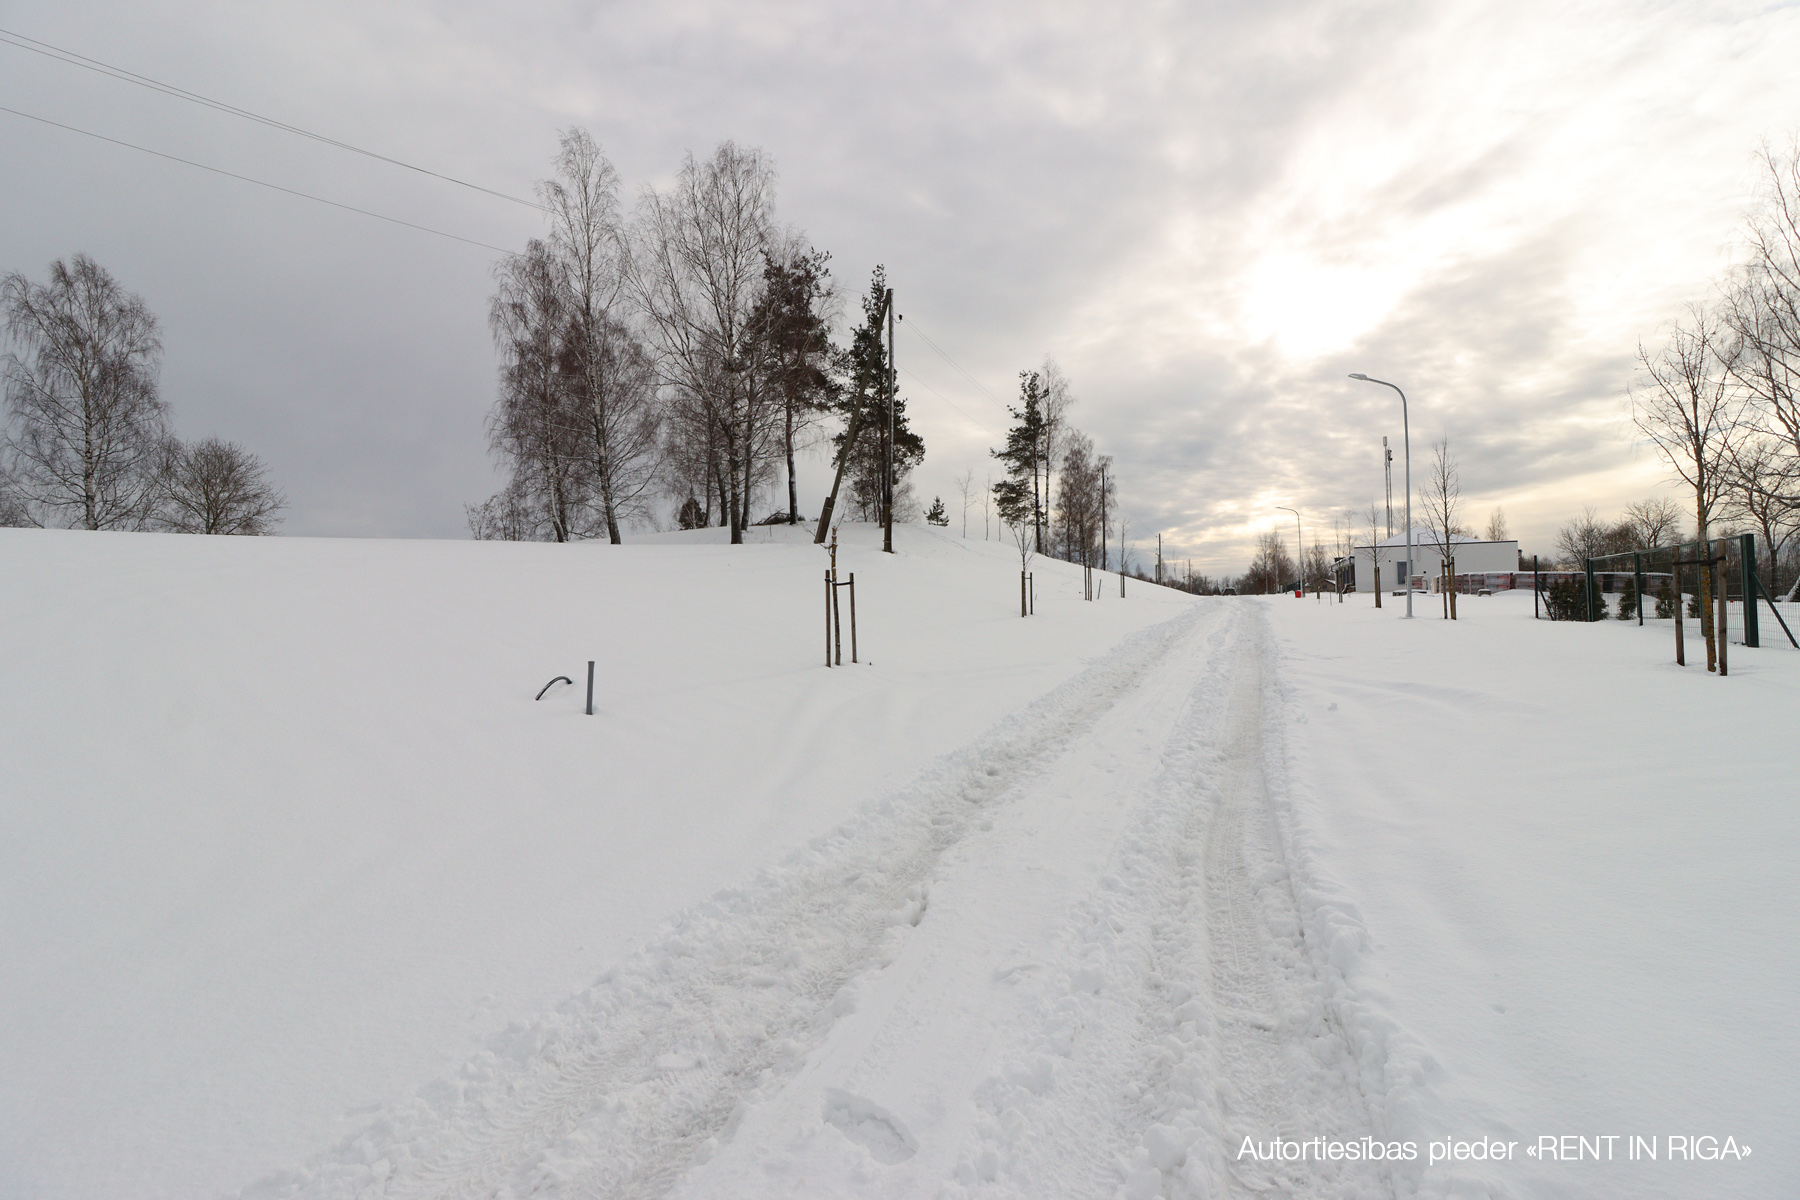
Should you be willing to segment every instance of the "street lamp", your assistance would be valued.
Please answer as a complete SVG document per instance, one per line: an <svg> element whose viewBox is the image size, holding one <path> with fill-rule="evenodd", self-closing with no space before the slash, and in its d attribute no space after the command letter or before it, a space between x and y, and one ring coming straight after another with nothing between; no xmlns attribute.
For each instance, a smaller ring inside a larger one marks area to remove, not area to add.
<svg viewBox="0 0 1800 1200"><path fill-rule="evenodd" d="M1414 533L1411 508L1410 467L1410 442L1406 399L1403 390L1393 383L1372 378L1363 373L1353 373L1348 377L1361 381L1374 383L1389 387L1399 393L1403 408L1403 431L1405 455L1406 512L1408 557L1406 568L1406 618L1412 618L1412 589L1410 579L1415 562ZM1373 554L1373 560L1377 565L1380 557Z"/></svg>
<svg viewBox="0 0 1800 1200"><path fill-rule="evenodd" d="M1284 506L1274 506L1280 509L1294 513L1296 519L1297 541L1297 562L1299 566L1299 578L1302 598L1304 589L1305 569L1304 563L1305 555L1300 515L1297 509Z"/></svg>

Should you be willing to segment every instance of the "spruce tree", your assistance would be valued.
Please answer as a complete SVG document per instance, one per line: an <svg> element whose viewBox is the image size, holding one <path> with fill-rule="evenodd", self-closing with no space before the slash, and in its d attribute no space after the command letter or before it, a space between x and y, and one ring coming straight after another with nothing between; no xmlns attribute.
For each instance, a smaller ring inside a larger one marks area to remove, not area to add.
<svg viewBox="0 0 1800 1200"><path fill-rule="evenodd" d="M948 527L948 515L941 497L934 497L934 501L925 515L926 522L930 525L941 527Z"/></svg>

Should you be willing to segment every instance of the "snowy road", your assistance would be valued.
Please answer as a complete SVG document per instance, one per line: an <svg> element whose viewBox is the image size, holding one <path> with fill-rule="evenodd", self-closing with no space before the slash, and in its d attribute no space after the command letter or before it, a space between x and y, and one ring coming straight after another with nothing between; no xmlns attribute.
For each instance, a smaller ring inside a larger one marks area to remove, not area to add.
<svg viewBox="0 0 1800 1200"><path fill-rule="evenodd" d="M246 1196L1047 1196L1394 1195L1395 1180L1330 1164L1239 1160L1243 1139L1380 1136L1369 1049L1349 1044L1325 978L1328 957L1297 900L1282 827L1285 760L1261 606L1212 603L1144 632L779 867L677 919L660 940L546 1017L511 1030L455 1077L390 1111L302 1171L261 1181Z"/></svg>

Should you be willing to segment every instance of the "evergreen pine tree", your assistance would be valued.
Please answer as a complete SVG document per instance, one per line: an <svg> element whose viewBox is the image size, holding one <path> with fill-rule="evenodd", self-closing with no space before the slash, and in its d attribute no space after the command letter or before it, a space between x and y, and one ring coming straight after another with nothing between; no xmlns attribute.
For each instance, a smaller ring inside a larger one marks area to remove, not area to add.
<svg viewBox="0 0 1800 1200"><path fill-rule="evenodd" d="M1626 581L1625 586L1617 605L1617 620L1630 620L1636 618L1639 602L1635 576L1629 576Z"/></svg>
<svg viewBox="0 0 1800 1200"><path fill-rule="evenodd" d="M765 290L752 317L752 326L765 351L763 367L765 385L778 397L783 410L782 433L788 483L788 524L799 522L795 460L796 440L817 413L832 410L839 398L829 369L839 353L830 341L828 310L832 297L827 254L810 248L784 256L765 254Z"/></svg>
<svg viewBox="0 0 1800 1200"><path fill-rule="evenodd" d="M1042 553L1045 500L1043 493L1047 484L1047 436L1049 432L1043 409L1044 390L1041 378L1037 372L1022 371L1020 393L1022 405L1008 408L1017 423L1009 430L1005 449L990 451L991 455L1006 464L1008 478L994 485L993 492L1002 520L1010 524L1028 518L1034 527L1034 551Z"/></svg>
<svg viewBox="0 0 1800 1200"><path fill-rule="evenodd" d="M883 300L887 289L884 267L876 266L868 294L863 298L864 322L853 331L851 345L839 364L846 381L837 391L834 407L845 416L845 428L832 438L840 463L840 481L847 476L857 519L879 520L890 416L888 409L889 368L885 332ZM905 399L895 394L892 414L894 479L896 496L907 475L924 459L924 441L908 424ZM834 484L820 528L821 538L838 504L838 490Z"/></svg>
<svg viewBox="0 0 1800 1200"><path fill-rule="evenodd" d="M925 515L926 522L931 525L941 527L948 527L948 515L941 497L934 497L933 503Z"/></svg>
<svg viewBox="0 0 1800 1200"><path fill-rule="evenodd" d="M1677 605L1671 581L1665 577L1661 582L1656 594L1656 602L1655 615L1657 619L1673 619L1676 613Z"/></svg>

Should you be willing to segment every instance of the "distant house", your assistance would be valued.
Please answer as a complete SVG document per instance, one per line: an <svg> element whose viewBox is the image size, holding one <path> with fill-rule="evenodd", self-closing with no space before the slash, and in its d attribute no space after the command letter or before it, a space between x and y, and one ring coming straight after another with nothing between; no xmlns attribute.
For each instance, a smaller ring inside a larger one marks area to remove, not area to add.
<svg viewBox="0 0 1800 1200"><path fill-rule="evenodd" d="M1452 545L1455 570L1458 576L1516 572L1518 565L1518 544L1516 540L1491 541L1464 535L1452 535ZM1404 590L1408 572L1406 534L1400 533L1379 543L1380 586L1388 590ZM1424 529L1414 529L1415 561L1410 566L1413 587L1429 590L1442 568L1442 556L1432 534ZM1354 546L1354 578L1358 590L1367 590L1367 580L1378 578L1375 570L1376 546Z"/></svg>

